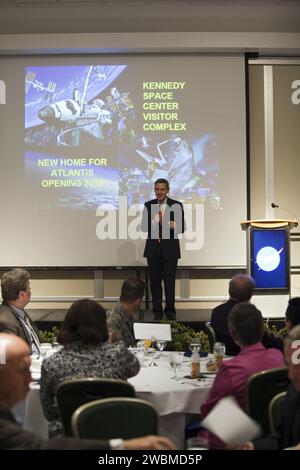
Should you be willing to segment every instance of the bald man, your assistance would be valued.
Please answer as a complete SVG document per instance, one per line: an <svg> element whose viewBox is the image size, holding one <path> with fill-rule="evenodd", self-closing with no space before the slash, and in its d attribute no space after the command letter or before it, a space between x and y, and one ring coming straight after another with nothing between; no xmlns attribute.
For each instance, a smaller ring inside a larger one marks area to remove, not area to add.
<svg viewBox="0 0 300 470"><path fill-rule="evenodd" d="M228 324L228 317L233 307L241 302L249 302L253 294L255 286L253 278L246 274L239 273L230 280L228 289L229 295L229 300L213 309L211 319L211 325L216 333L217 341L220 341L224 343L226 347L226 355L235 356L240 353L240 347L235 343L230 334ZM267 334L265 331L261 341L265 348L275 348L283 351L283 342L279 337L275 337L272 333Z"/></svg>
<svg viewBox="0 0 300 470"><path fill-rule="evenodd" d="M34 450L52 450L56 449L79 450L109 450L113 449L140 450L148 449L151 450L170 450L174 449L173 444L166 438L158 436L148 436L141 438L126 440L118 440L117 447L115 439L107 441L101 440L82 440L70 438L65 438L57 440L44 440L32 433L21 429L16 422L12 413L11 408L26 397L31 380L30 365L31 361L30 354L30 349L24 340L12 334L0 333L0 450L11 450L15 449Z"/></svg>
<svg viewBox="0 0 300 470"><path fill-rule="evenodd" d="M226 346L226 353L229 355L237 355L240 351L239 346L235 344L229 332L227 321L232 308L240 302L250 301L255 287L254 280L249 276L245 274L237 274L230 280L228 289L229 295L229 300L213 309L211 319L211 325L216 332L217 340L223 342Z"/></svg>

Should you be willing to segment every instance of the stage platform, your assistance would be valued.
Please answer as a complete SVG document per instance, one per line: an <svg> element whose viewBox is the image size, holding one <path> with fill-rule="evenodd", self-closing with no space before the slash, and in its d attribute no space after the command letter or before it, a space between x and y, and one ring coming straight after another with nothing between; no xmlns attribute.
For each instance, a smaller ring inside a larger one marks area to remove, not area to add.
<svg viewBox="0 0 300 470"><path fill-rule="evenodd" d="M67 309L27 309L28 313L35 322L40 330L49 330L54 326L59 327L61 323L64 319L67 311ZM203 329L205 322L209 321L211 317L211 310L207 310L203 309L199 310L193 309L177 310L177 321L196 330L200 330ZM151 310L142 310L136 318L136 321L141 322L153 322L153 315ZM277 328L283 328L285 324L284 318L278 318L274 319L269 319L269 325L275 324Z"/></svg>
<svg viewBox="0 0 300 470"><path fill-rule="evenodd" d="M64 319L66 314L67 309L57 309L53 310L47 309L28 309L27 311L31 317L36 323L39 329L44 330L50 329L54 326L59 326ZM195 325L199 326L210 320L211 311L202 309L200 310L193 309L189 310L177 310L177 316L176 320L187 325L195 327ZM152 311L148 310L142 310L136 318L137 321L142 322L153 322L153 316Z"/></svg>

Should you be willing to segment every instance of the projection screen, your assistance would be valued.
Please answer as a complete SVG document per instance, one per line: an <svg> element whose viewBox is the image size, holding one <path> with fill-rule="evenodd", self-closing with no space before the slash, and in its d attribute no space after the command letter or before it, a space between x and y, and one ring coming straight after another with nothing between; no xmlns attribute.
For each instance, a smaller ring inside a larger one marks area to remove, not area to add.
<svg viewBox="0 0 300 470"><path fill-rule="evenodd" d="M244 56L151 55L126 55L14 57L0 59L0 78L5 87L5 98L0 106L1 204L0 258L2 266L54 267L73 267L138 266L144 264L143 251L145 234L140 231L140 220L144 202L154 197L153 184L157 178L167 178L170 183L170 197L184 202L187 229L181 240L181 266L244 266L246 262L246 240L239 224L246 216L246 129Z"/></svg>

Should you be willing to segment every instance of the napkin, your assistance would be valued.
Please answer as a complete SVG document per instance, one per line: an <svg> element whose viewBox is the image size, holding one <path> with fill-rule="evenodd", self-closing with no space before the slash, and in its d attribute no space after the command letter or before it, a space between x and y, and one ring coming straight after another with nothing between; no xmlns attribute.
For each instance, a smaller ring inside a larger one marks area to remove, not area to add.
<svg viewBox="0 0 300 470"><path fill-rule="evenodd" d="M201 423L201 426L205 428L217 436L226 443L231 446L235 446L240 445L258 436L261 432L260 426L247 415L238 405L234 398L230 397L227 397L220 400Z"/></svg>

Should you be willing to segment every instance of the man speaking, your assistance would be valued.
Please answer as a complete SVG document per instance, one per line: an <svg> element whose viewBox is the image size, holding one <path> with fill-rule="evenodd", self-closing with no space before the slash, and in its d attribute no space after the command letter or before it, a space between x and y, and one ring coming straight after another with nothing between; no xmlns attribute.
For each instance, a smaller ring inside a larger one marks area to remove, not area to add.
<svg viewBox="0 0 300 470"><path fill-rule="evenodd" d="M154 320L161 320L163 316L162 301L162 281L164 281L166 303L164 312L168 320L174 320L176 317L175 304L175 282L177 263L180 256L180 248L178 235L185 231L184 211L182 204L178 201L168 198L169 188L169 182L165 179L157 179L154 186L156 198L145 203L142 220L141 228L143 232L147 232L148 236L144 252L144 257L147 257L149 272Z"/></svg>

